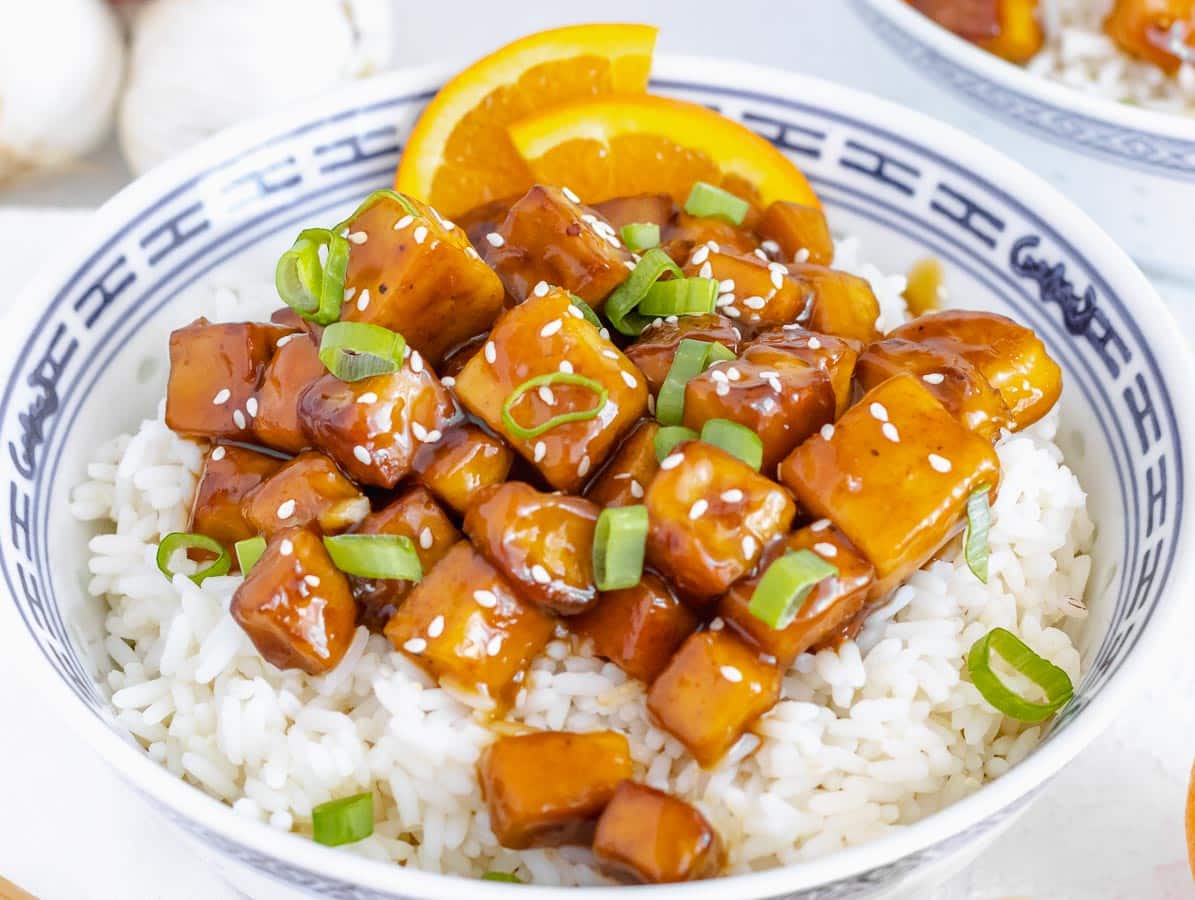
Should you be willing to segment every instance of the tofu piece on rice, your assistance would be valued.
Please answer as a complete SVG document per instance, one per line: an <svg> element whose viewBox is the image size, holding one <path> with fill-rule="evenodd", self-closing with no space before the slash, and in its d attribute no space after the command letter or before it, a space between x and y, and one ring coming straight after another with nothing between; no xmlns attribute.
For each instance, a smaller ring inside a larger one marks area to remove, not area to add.
<svg viewBox="0 0 1195 900"><path fill-rule="evenodd" d="M809 331L796 324L791 324L757 334L748 347L768 347L787 352L824 371L829 375L834 392L836 403L835 417L842 415L850 405L853 398L853 378L858 358L864 346L860 341Z"/></svg>
<svg viewBox="0 0 1195 900"><path fill-rule="evenodd" d="M209 450L205 457L191 510L188 530L218 540L230 554L236 542L253 536L258 532L243 514L242 503L247 494L275 474L282 467L284 460L242 447L220 445Z"/></svg>
<svg viewBox="0 0 1195 900"><path fill-rule="evenodd" d="M758 234L767 241L774 242L780 258L785 262L807 262L814 265L827 266L833 262L834 245L824 212L819 207L807 206L786 201L774 201L765 211L757 227Z"/></svg>
<svg viewBox="0 0 1195 900"><path fill-rule="evenodd" d="M685 275L711 277L720 282L720 292L716 303L718 312L735 320L759 328L784 325L795 321L804 315L811 303L812 289L808 284L791 276L785 264L764 259L752 253L738 255L723 251L713 251L701 244L693 252L684 268Z"/></svg>
<svg viewBox="0 0 1195 900"><path fill-rule="evenodd" d="M518 452L536 466L545 479L558 490L574 492L599 468L625 431L646 412L647 390L643 377L625 355L583 318L563 290L554 289L533 297L502 314L481 352L472 357L456 378L455 392L462 405L505 439ZM564 422L527 438L509 426L502 412L509 399L519 388L523 391L509 411L519 428L534 431L559 416L597 410L597 414L582 420ZM606 393L605 404L591 385L570 383L575 375L596 382ZM526 383L536 377L553 378L565 378L529 388Z"/></svg>
<svg viewBox="0 0 1195 900"><path fill-rule="evenodd" d="M878 301L868 282L864 279L848 273L815 265L791 264L787 267L792 276L808 287L812 294L808 318L802 322L812 331L865 342L869 342L880 337L875 325L880 311Z"/></svg>
<svg viewBox="0 0 1195 900"><path fill-rule="evenodd" d="M370 511L369 501L325 454L307 450L285 464L273 475L246 495L243 502L243 515L257 533L267 536L286 528L315 524L327 535L347 530L361 521Z"/></svg>
<svg viewBox="0 0 1195 900"><path fill-rule="evenodd" d="M304 332L283 336L278 342L274 354L265 370L256 393L257 413L253 420L253 430L257 441L266 446L287 453L298 453L312 445L302 426L297 400L308 387L326 374L327 370L318 357L318 339Z"/></svg>

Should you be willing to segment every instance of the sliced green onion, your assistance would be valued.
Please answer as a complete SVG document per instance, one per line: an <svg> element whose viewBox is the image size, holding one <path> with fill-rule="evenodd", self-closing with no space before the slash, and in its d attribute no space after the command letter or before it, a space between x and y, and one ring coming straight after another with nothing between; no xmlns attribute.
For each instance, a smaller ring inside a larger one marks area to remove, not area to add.
<svg viewBox="0 0 1195 900"><path fill-rule="evenodd" d="M1074 696L1073 684L1065 671L1039 656L1015 635L1004 628L995 628L972 645L966 661L972 681L988 703L1006 716L1025 722L1039 722L1054 714ZM1046 697L1046 703L1038 703L1027 700L1004 684L991 665L991 655L993 651L1020 674L1041 688Z"/></svg>
<svg viewBox="0 0 1195 900"><path fill-rule="evenodd" d="M523 884L522 880L517 876L512 873L507 873L491 871L486 873L482 876L481 880L496 882Z"/></svg>
<svg viewBox="0 0 1195 900"><path fill-rule="evenodd" d="M631 252L641 252L659 245L660 241L660 226L655 223L630 223L620 228L620 234L623 242Z"/></svg>
<svg viewBox="0 0 1195 900"><path fill-rule="evenodd" d="M422 218L422 214L405 195L391 189L380 189L369 194L348 218L336 225L333 230L338 234L344 230L349 224L382 199L388 199L398 204L409 214L418 218Z"/></svg>
<svg viewBox="0 0 1195 900"><path fill-rule="evenodd" d="M971 494L967 502L967 524L964 542L964 554L969 568L982 583L987 584L989 571L989 536L992 520L989 502L990 486L984 486Z"/></svg>
<svg viewBox="0 0 1195 900"><path fill-rule="evenodd" d="M335 322L327 327L322 334L319 352L319 359L331 373L342 381L351 382L378 375L397 371L402 365L406 344L402 335L380 326L358 322Z"/></svg>
<svg viewBox="0 0 1195 900"><path fill-rule="evenodd" d="M196 584L201 584L206 578L228 574L231 568L231 557L221 544L212 538L197 533L173 532L164 536L159 544L156 556L156 563L159 570L167 579L172 579L176 573L170 569L169 564L171 559L176 552L183 549L200 549L217 554L217 558L206 566L188 577Z"/></svg>
<svg viewBox="0 0 1195 900"><path fill-rule="evenodd" d="M711 342L706 362L707 368L717 362L733 360L737 357L734 352L719 342Z"/></svg>
<svg viewBox="0 0 1195 900"><path fill-rule="evenodd" d="M344 534L323 538L324 545L335 566L345 573L366 578L391 579L418 582L422 577L422 565L412 540L406 536L382 534Z"/></svg>
<svg viewBox="0 0 1195 900"><path fill-rule="evenodd" d="M667 375L656 398L656 418L661 424L672 426L679 425L683 419L685 389L688 382L706 369L712 345L710 342L686 338L679 342Z"/></svg>
<svg viewBox="0 0 1195 900"><path fill-rule="evenodd" d="M717 447L740 459L758 472L762 464L763 446L760 437L754 432L739 423L726 419L710 419L704 423L699 440Z"/></svg>
<svg viewBox="0 0 1195 900"><path fill-rule="evenodd" d="M349 242L336 231L316 228L302 231L289 250L282 254L276 266L275 277L276 290L283 301L303 317L322 325L327 325L338 320L343 301L350 248ZM320 250L326 246L326 259L320 260Z"/></svg>
<svg viewBox="0 0 1195 900"><path fill-rule="evenodd" d="M685 441L696 440L700 437L696 431L682 426L667 426L659 429L654 439L654 444L657 460L661 461L668 456L677 445Z"/></svg>
<svg viewBox="0 0 1195 900"><path fill-rule="evenodd" d="M528 440L566 423L589 420L597 417L608 401L608 391L599 381L578 374L561 372L552 372L531 378L519 385L507 398L502 409L502 421L512 436L522 440ZM569 384L582 386L594 392L598 398L598 403L590 409L570 412L555 416L536 426L528 428L516 421L512 413L513 406L527 393L541 386L555 384Z"/></svg>
<svg viewBox="0 0 1195 900"><path fill-rule="evenodd" d="M718 282L712 278L688 277L654 283L638 306L639 315L654 317L708 314L714 312L718 289Z"/></svg>
<svg viewBox="0 0 1195 900"><path fill-rule="evenodd" d="M312 808L313 839L318 843L328 846L337 846L355 842L370 836L374 829L373 802L372 794L367 792L322 803Z"/></svg>
<svg viewBox="0 0 1195 900"><path fill-rule="evenodd" d="M642 575L648 526L648 513L645 505L622 506L602 509L597 521L593 540L592 559L596 585L599 590L608 591L632 587L640 582Z"/></svg>
<svg viewBox="0 0 1195 900"><path fill-rule="evenodd" d="M242 574L247 574L263 554L266 548L266 541L261 535L237 541L234 545L234 552L238 562L238 566Z"/></svg>
<svg viewBox="0 0 1195 900"><path fill-rule="evenodd" d="M581 298L574 294L569 293L570 299L573 306L580 310L585 320L591 324L596 328L600 329L603 325L594 310Z"/></svg>
<svg viewBox="0 0 1195 900"><path fill-rule="evenodd" d="M749 209L749 204L735 195L723 189L705 182L698 181L693 186L684 205L684 211L690 215L701 217L716 217L721 218L736 226L742 223Z"/></svg>
<svg viewBox="0 0 1195 900"><path fill-rule="evenodd" d="M838 569L818 555L805 549L786 553L769 565L753 592L748 609L751 614L773 629L780 630L786 628L794 619L811 592L822 580L838 575Z"/></svg>
<svg viewBox="0 0 1195 900"><path fill-rule="evenodd" d="M611 293L605 302L603 309L612 326L621 333L630 336L638 336L650 319L633 312L654 284L667 272L676 278L683 278L683 272L664 251L653 247L644 254L626 280Z"/></svg>

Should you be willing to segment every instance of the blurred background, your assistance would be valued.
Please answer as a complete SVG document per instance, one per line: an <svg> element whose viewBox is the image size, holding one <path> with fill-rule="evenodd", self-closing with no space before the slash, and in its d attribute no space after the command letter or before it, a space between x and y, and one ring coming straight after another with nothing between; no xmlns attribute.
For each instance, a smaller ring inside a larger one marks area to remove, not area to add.
<svg viewBox="0 0 1195 900"><path fill-rule="evenodd" d="M0 267L14 290L89 223L90 213L136 176L224 127L286 108L345 82L399 67L464 63L522 34L569 22L604 20L648 21L661 27L657 53L721 56L813 74L918 106L924 84L856 21L847 0L652 0L604 0L600 8L570 0L416 2L403 0L0 0ZM987 854L929 900L1137 900L1174 900L1195 896L1185 862L1181 815L1190 755L1182 724L1190 715L1158 715L1159 698L1144 697L1116 727L1053 782L1030 813ZM127 788L34 701L0 692L0 863L0 898L7 898L4 876L43 898L219 898L236 896L212 870L199 866ZM1169 282L1158 285L1190 335L1195 333L1195 291ZM1195 682L1179 672L1159 672L1170 696L1195 697ZM18 682L0 637L0 685ZM23 732L40 734L37 745L17 739ZM949 119L949 110L924 110Z"/></svg>

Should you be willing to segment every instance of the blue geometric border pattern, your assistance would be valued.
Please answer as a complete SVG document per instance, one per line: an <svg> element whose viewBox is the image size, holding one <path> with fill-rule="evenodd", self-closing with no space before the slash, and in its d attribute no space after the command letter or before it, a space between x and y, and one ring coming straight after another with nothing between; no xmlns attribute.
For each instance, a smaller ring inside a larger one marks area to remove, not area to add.
<svg viewBox="0 0 1195 900"><path fill-rule="evenodd" d="M994 304L1035 328L1065 369L1068 387L1092 421L1090 441L1104 444L1116 470L1104 490L1116 491L1124 521L1123 562L1108 592L1115 601L1110 629L1095 652L1073 702L1057 720L1051 734L1058 735L1127 659L1171 578L1186 488L1173 397L1130 310L1090 261L1022 201L929 147L815 103L707 84L656 81L655 89L700 101L747 125L799 160L829 208L859 217L956 265L988 291ZM92 402L97 378L117 361L126 339L220 262L262 241L316 221L387 181L403 139L394 125L428 99L421 91L314 120L195 175L136 212L60 287L21 352L0 399L0 447L8 456L0 495L9 528L0 537L0 567L16 609L43 656L84 705L110 723L105 703L69 634L56 598L50 558L49 511L70 492L61 473L64 450L79 408ZM180 823L215 848L280 880L338 898L400 897L363 890L259 854L185 819ZM1015 809L1011 807L945 842L843 882L792 895L803 900L841 900L876 884L898 881L913 869L978 837Z"/></svg>
<svg viewBox="0 0 1195 900"><path fill-rule="evenodd" d="M853 0L856 12L907 63L973 101L978 108L998 114L1020 129L1069 150L1113 160L1147 172L1183 180L1195 180L1195 141L1182 140L1118 125L1049 103L999 84L954 61L921 41L874 9L868 0Z"/></svg>

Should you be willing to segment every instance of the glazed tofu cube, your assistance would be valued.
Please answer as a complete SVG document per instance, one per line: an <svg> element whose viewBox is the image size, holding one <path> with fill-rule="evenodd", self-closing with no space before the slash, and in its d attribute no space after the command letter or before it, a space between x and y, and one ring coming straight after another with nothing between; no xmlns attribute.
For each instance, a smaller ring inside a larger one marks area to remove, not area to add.
<svg viewBox="0 0 1195 900"><path fill-rule="evenodd" d="M487 236L486 260L498 275L509 294L519 303L527 299L539 282L560 287L584 300L593 308L599 308L611 292L626 279L634 264L631 255L622 244L615 229L593 211L566 194L565 189L537 184L512 207L507 217L491 238Z"/></svg>
<svg viewBox="0 0 1195 900"><path fill-rule="evenodd" d="M299 418L312 444L327 453L357 482L391 489L412 470L415 456L423 444L436 444L459 416L452 396L427 366L418 351L412 351L398 371L351 382L342 381L330 373L321 377L306 390L299 401Z"/></svg>
<svg viewBox="0 0 1195 900"><path fill-rule="evenodd" d="M417 479L426 486L443 502L462 515L483 488L506 481L515 456L509 446L499 438L468 422L446 433L439 443L422 445L414 458L414 469Z"/></svg>
<svg viewBox="0 0 1195 900"><path fill-rule="evenodd" d="M657 225L663 228L672 218L677 210L670 194L664 193L650 193L612 198L592 205L593 209L613 227L620 230L624 225L640 223Z"/></svg>
<svg viewBox="0 0 1195 900"><path fill-rule="evenodd" d="M647 491L645 502L649 511L648 560L682 590L699 598L716 596L753 567L766 543L789 528L796 510L788 493L730 454L708 444L692 441L681 444L661 462L660 470Z"/></svg>
<svg viewBox="0 0 1195 900"><path fill-rule="evenodd" d="M168 427L183 436L249 442L253 440L254 397L264 369L271 358L278 340L290 332L281 326L258 323L234 323L212 324L201 317L186 327L175 330L170 337L170 370L167 391L165 420Z"/></svg>
<svg viewBox="0 0 1195 900"><path fill-rule="evenodd" d="M798 656L832 638L855 621L864 608L874 581L874 567L828 520L822 519L769 546L765 552L755 576L735 582L719 601L718 613L730 628L763 653L775 658L780 669L787 669ZM812 552L837 568L838 574L820 581L807 596L792 622L782 630L773 628L750 612L750 603L755 590L768 566L787 553L802 550Z"/></svg>
<svg viewBox="0 0 1195 900"><path fill-rule="evenodd" d="M763 450L762 471L766 474L774 473L776 464L804 439L834 419L836 404L833 387L828 374L792 354L766 346L754 346L745 351L741 359L718 362L688 382L685 389L683 424L699 433L706 422L712 419L727 419L745 426L760 438Z"/></svg>
<svg viewBox="0 0 1195 900"><path fill-rule="evenodd" d="M542 493L525 483L508 482L489 488L480 494L465 516L464 530L477 548L506 578L526 601L564 615L571 615L584 611L597 600L592 564L593 536L600 507L580 497Z"/></svg>
<svg viewBox="0 0 1195 900"><path fill-rule="evenodd" d="M508 214L512 206L521 198L523 194L516 194L487 202L473 208L461 215L454 217L454 221L465 232L474 248L483 256L489 245L485 236L497 230Z"/></svg>
<svg viewBox="0 0 1195 900"><path fill-rule="evenodd" d="M410 201L416 215L394 200L382 197L347 224L351 249L346 279L346 301L342 309L342 319L379 325L402 334L410 347L420 352L434 366L450 348L488 329L502 309L504 294L501 283L470 243L465 232L419 201Z"/></svg>
<svg viewBox="0 0 1195 900"><path fill-rule="evenodd" d="M758 334L749 346L764 346L790 353L803 360L808 364L823 370L829 375L836 399L835 417L842 415L850 405L852 398L852 380L859 354L863 347L861 342L806 330L799 325L791 324Z"/></svg>
<svg viewBox="0 0 1195 900"><path fill-rule="evenodd" d="M297 453L309 447L310 442L302 427L299 416L299 398L305 389L328 372L319 358L317 339L304 332L295 332L279 339L274 355L264 372L256 393L257 413L253 420L253 430L257 440L266 446L288 453Z"/></svg>
<svg viewBox="0 0 1195 900"><path fill-rule="evenodd" d="M323 674L334 668L344 656L355 633L357 610L346 578L333 564L318 533L308 528L288 528L273 534L264 552L233 596L230 613L248 635L265 660L280 669L297 668L311 675Z"/></svg>
<svg viewBox="0 0 1195 900"><path fill-rule="evenodd" d="M790 276L786 265L752 254L738 255L720 251L711 251L705 246L698 246L683 269L688 276L711 277L719 281L719 295L716 302L717 310L724 315L759 329L792 323L805 314L811 303L812 289L806 282Z"/></svg>
<svg viewBox="0 0 1195 900"><path fill-rule="evenodd" d="M359 534L399 535L410 539L420 560L423 572L429 572L462 537L427 489L421 486L415 486L406 490L384 508L367 516L354 531ZM413 582L399 579L374 579L349 576L353 594L361 606L362 620L372 631L381 632L400 603L413 586Z"/></svg>
<svg viewBox="0 0 1195 900"><path fill-rule="evenodd" d="M404 653L439 681L441 686L491 708L511 701L529 662L544 649L554 634L554 619L537 608L521 601L513 587L466 540L456 543L407 595L384 629L392 645Z"/></svg>
<svg viewBox="0 0 1195 900"><path fill-rule="evenodd" d="M479 418L533 464L554 488L575 492L601 464L623 434L646 411L647 389L643 378L629 360L580 315L564 290L554 289L533 297L502 314L481 353L473 356L456 378L455 393L464 407ZM525 391L509 411L522 428L534 429L564 414L600 409L595 417L563 423L531 437L521 438L504 421L503 408L512 394L530 379L558 372L594 380L607 392L606 403L589 386L560 382Z"/></svg>
<svg viewBox="0 0 1195 900"><path fill-rule="evenodd" d="M283 460L238 446L218 446L211 449L206 456L191 509L189 531L202 534L218 541L231 553L235 542L255 536L257 532L243 514L242 506L245 496L275 474L283 464Z"/></svg>
<svg viewBox="0 0 1195 900"><path fill-rule="evenodd" d="M594 608L569 621L570 628L578 637L592 641L596 653L614 663L628 674L650 684L667 665L672 656L688 636L696 630L700 620L675 594L664 579L648 571L637 586L603 593Z"/></svg>
<svg viewBox="0 0 1195 900"><path fill-rule="evenodd" d="M825 267L833 263L834 245L824 212L820 208L783 201L776 201L771 204L764 213L756 229L762 238L775 243L775 249L765 243L764 249L772 250L785 262L808 263Z"/></svg>
<svg viewBox="0 0 1195 900"><path fill-rule="evenodd" d="M780 465L780 478L792 489L803 509L817 516L830 519L875 566L877 579L871 595L881 596L926 562L960 527L969 495L986 484L995 488L999 479L999 462L991 444L960 425L916 377L900 374L871 390L840 419L831 433L815 435L799 447Z"/></svg>
<svg viewBox="0 0 1195 900"><path fill-rule="evenodd" d="M812 331L865 342L873 341L879 337L876 324L879 313L879 304L869 284L865 279L843 272L818 266L796 264L788 266L789 271L813 292L808 319L803 323Z"/></svg>
<svg viewBox="0 0 1195 900"><path fill-rule="evenodd" d="M670 369L680 342L685 339L719 343L733 353L737 354L741 339L741 333L732 320L724 316L715 314L696 315L656 319L644 329L639 338L626 349L626 355L640 370L646 379L652 394L657 393L664 382Z"/></svg>
<svg viewBox="0 0 1195 900"><path fill-rule="evenodd" d="M243 502L243 515L256 532L268 536L283 529L316 524L324 534L334 534L346 530L359 523L370 511L369 501L326 455L315 451L306 451L285 464L273 475L246 495Z"/></svg>
<svg viewBox="0 0 1195 900"><path fill-rule="evenodd" d="M604 870L613 877L626 881L650 884L686 882L716 876L726 861L719 835L696 807L666 793L636 782L626 781L620 785L599 819L593 843L593 852Z"/></svg>
<svg viewBox="0 0 1195 900"><path fill-rule="evenodd" d="M632 776L632 762L628 741L622 734L611 731L582 733L542 732L500 737L483 752L478 768L479 782L489 810L491 827L501 846L514 849L590 842L597 819L621 783Z"/></svg>
<svg viewBox="0 0 1195 900"><path fill-rule="evenodd" d="M1192 11L1189 0L1115 0L1103 24L1104 31L1119 49L1131 56L1152 63L1170 76L1179 71L1195 38L1188 29L1175 28L1176 23L1182 25L1189 23ZM1021 22L1026 35L1030 33L1025 18L1033 18L1032 3L1028 0L1003 0L1003 5L1020 11L1020 16L1004 15L1005 26L1000 36L1005 42L1009 41L1009 23ZM1038 25L1036 44L1025 42L1024 49L1030 57L1041 47L1042 33ZM1003 55L999 49L992 50Z"/></svg>
<svg viewBox="0 0 1195 900"><path fill-rule="evenodd" d="M716 764L757 719L779 700L782 678L780 669L761 660L759 652L727 630L700 632L689 637L649 689L647 706L657 723L679 740L701 765L708 768Z"/></svg>
<svg viewBox="0 0 1195 900"><path fill-rule="evenodd" d="M760 240L749 228L735 226L720 218L696 217L680 211L662 231L662 247L678 265L683 265L691 256L695 248L705 244L713 251L734 254L754 253L759 248Z"/></svg>
<svg viewBox="0 0 1195 900"><path fill-rule="evenodd" d="M1054 406L1062 390L1061 370L1033 331L1008 318L993 313L946 310L919 317L892 331L888 337L906 339L958 354L972 363L1000 395L1011 414L1016 429L1022 429L1039 420Z"/></svg>
<svg viewBox="0 0 1195 900"><path fill-rule="evenodd" d="M642 420L624 441L610 461L586 489L585 496L594 503L603 507L636 505L642 503L648 486L657 473L659 466L655 448L655 438L659 431L659 426L654 420Z"/></svg>
<svg viewBox="0 0 1195 900"><path fill-rule="evenodd" d="M1044 42L1044 34L1038 18L1039 0L982 0L978 2L960 3L956 0L908 0L912 5L944 27L998 56L1018 64L1028 62L1041 48Z"/></svg>
<svg viewBox="0 0 1195 900"><path fill-rule="evenodd" d="M1013 429L1014 422L1006 404L1000 395L974 365L958 354L939 346L914 342L899 338L889 338L869 345L858 361L856 373L860 387L866 392L894 375L906 373L917 377L937 400L968 429L994 443L1003 429Z"/></svg>

